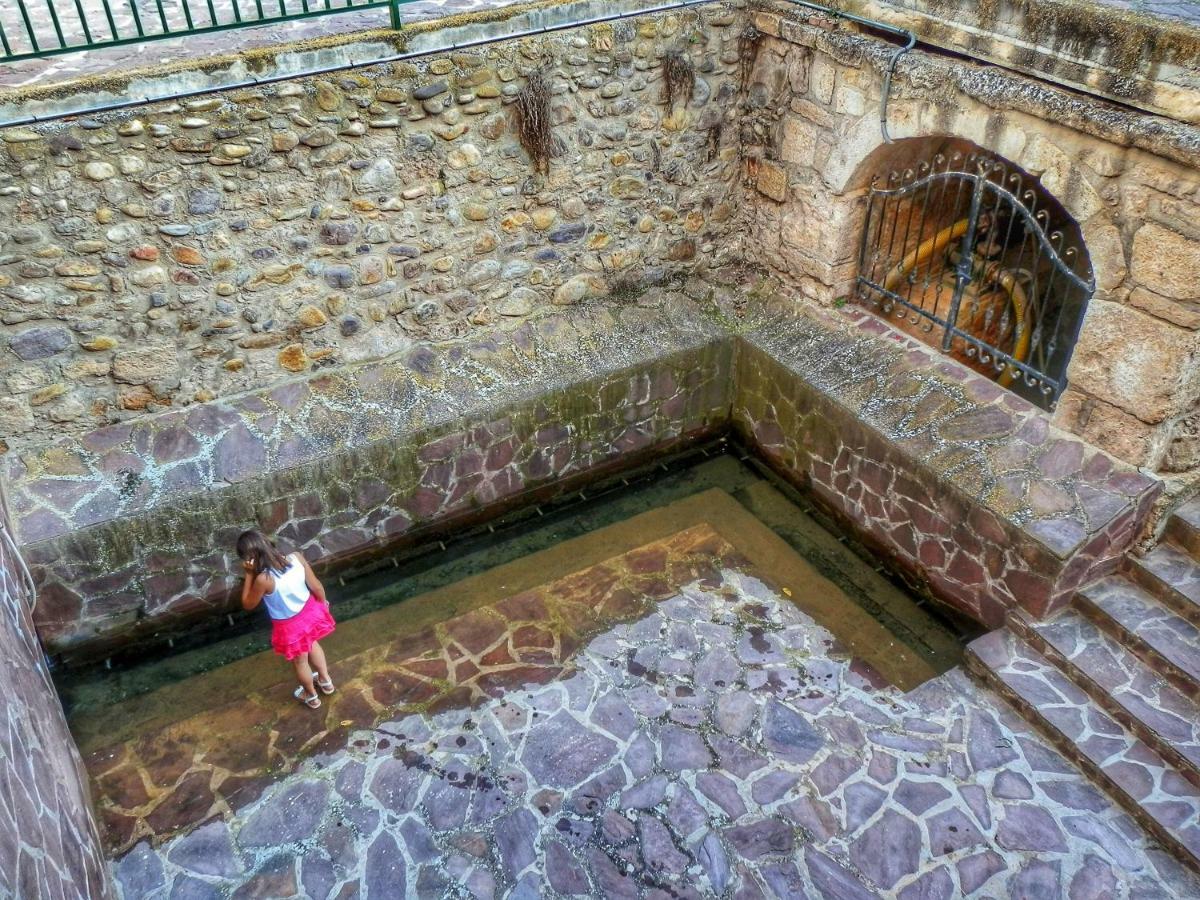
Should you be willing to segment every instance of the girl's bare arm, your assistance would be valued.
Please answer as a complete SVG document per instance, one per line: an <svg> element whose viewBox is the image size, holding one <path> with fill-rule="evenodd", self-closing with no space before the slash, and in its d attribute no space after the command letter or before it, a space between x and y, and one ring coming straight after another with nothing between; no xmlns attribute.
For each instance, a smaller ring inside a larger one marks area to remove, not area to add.
<svg viewBox="0 0 1200 900"><path fill-rule="evenodd" d="M245 571L242 588L241 602L245 610L250 611L257 607L265 594L273 588L273 579L265 573L255 576L249 564L244 564Z"/></svg>
<svg viewBox="0 0 1200 900"><path fill-rule="evenodd" d="M305 570L306 584L313 595L317 597L321 602L328 603L326 596L324 587L313 571L309 563L302 553L295 554L300 560Z"/></svg>

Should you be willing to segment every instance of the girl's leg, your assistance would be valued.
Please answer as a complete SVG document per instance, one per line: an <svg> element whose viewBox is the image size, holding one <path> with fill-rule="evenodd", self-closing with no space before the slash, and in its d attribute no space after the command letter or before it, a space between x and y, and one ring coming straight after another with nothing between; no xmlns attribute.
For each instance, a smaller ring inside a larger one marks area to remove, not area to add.
<svg viewBox="0 0 1200 900"><path fill-rule="evenodd" d="M317 692L312 677L312 664L310 661L310 654L300 654L291 661L293 665L298 682L304 688L306 697L314 696Z"/></svg>
<svg viewBox="0 0 1200 900"><path fill-rule="evenodd" d="M330 683L330 678L326 658L319 642L314 641L307 656L311 662L312 667L317 672L319 680L326 683Z"/></svg>

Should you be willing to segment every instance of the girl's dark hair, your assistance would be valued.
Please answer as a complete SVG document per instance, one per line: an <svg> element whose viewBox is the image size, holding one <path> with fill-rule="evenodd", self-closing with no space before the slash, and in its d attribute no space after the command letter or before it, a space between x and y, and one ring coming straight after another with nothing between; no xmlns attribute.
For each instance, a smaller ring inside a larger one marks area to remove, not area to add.
<svg viewBox="0 0 1200 900"><path fill-rule="evenodd" d="M247 561L253 559L255 575L261 574L269 569L279 572L286 570L289 564L286 558L275 546L273 542L260 532L256 530L248 530L241 533L237 540L237 553L242 560Z"/></svg>

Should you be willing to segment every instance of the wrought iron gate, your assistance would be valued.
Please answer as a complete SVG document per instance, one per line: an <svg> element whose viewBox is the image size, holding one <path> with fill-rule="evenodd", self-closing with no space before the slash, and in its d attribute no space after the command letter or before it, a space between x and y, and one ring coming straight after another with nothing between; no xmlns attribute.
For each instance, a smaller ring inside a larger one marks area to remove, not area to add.
<svg viewBox="0 0 1200 900"><path fill-rule="evenodd" d="M1027 177L990 156L938 155L930 162L871 181L861 242L858 281L860 296L917 328L925 340L1050 409L1066 386L1066 368L1094 285L1090 273L1082 276L1076 269L1089 269L1086 256L1062 230L1071 223L1025 182Z"/></svg>

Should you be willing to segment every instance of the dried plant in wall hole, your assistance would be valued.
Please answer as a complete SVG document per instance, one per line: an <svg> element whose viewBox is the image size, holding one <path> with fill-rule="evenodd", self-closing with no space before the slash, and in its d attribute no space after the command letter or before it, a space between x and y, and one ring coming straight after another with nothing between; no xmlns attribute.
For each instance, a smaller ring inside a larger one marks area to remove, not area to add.
<svg viewBox="0 0 1200 900"><path fill-rule="evenodd" d="M550 88L544 74L535 70L527 77L526 84L518 94L513 107L514 124L519 142L529 155L537 171L546 174L549 170L549 161L556 153L556 145L550 118Z"/></svg>
<svg viewBox="0 0 1200 900"><path fill-rule="evenodd" d="M691 101L695 91L695 71L691 62L681 52L673 51L665 55L663 61L663 84L662 93L663 101L669 110L674 108L676 100L681 100L685 105Z"/></svg>

